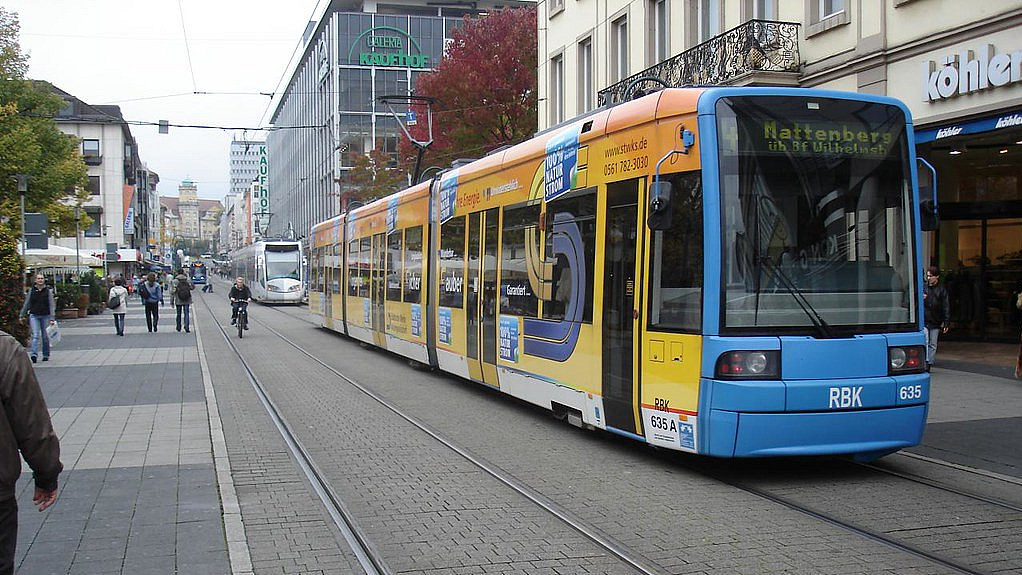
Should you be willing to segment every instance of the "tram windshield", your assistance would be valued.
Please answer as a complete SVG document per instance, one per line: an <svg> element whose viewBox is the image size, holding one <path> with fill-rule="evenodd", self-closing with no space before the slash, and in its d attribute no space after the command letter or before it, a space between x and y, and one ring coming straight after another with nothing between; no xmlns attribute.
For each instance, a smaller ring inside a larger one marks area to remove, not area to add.
<svg viewBox="0 0 1022 575"><path fill-rule="evenodd" d="M800 333L830 337L866 332L917 329L915 252L905 114L897 107L883 104L824 98L750 96L721 99L717 105L722 217L722 329L764 333Z"/></svg>
<svg viewBox="0 0 1022 575"><path fill-rule="evenodd" d="M296 280L300 280L300 251L292 247L281 248L289 251L274 251L271 246L267 246L265 251L266 273L266 279L271 280L281 278L288 278Z"/></svg>

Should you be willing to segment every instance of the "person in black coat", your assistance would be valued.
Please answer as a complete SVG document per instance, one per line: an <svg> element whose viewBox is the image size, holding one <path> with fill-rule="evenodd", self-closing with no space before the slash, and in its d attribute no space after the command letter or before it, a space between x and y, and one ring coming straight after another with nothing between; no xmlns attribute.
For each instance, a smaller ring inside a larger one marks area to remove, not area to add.
<svg viewBox="0 0 1022 575"><path fill-rule="evenodd" d="M948 333L950 316L950 306L948 294L944 286L939 283L939 270L932 266L925 271L924 299L923 303L924 311L924 320L927 350L926 354L927 370L931 367L934 362L937 347L938 335Z"/></svg>

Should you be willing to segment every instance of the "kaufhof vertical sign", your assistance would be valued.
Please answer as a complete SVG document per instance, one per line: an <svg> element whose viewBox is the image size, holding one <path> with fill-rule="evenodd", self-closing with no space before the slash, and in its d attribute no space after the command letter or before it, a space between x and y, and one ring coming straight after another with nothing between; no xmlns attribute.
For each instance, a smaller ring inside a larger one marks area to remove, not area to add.
<svg viewBox="0 0 1022 575"><path fill-rule="evenodd" d="M256 195L256 204L255 215L258 222L258 228L261 234L265 235L268 232L266 228L269 222L270 215L268 189L268 159L267 146L264 144L259 146L258 173Z"/></svg>
<svg viewBox="0 0 1022 575"><path fill-rule="evenodd" d="M1022 81L1022 50L998 53L992 44L980 44L973 50L968 49L945 54L937 60L927 60L922 63L922 94L924 102L937 102L965 95L998 88Z"/></svg>
<svg viewBox="0 0 1022 575"><path fill-rule="evenodd" d="M417 41L406 32L397 28L386 26L378 26L365 31L355 39L350 48L348 57L349 63L363 66L382 67L396 67L430 69L431 56L423 53Z"/></svg>

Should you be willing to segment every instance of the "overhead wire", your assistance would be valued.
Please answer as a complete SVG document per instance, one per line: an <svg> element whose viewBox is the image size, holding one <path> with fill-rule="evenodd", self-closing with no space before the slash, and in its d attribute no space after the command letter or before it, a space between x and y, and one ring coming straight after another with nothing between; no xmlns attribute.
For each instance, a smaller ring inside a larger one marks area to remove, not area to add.
<svg viewBox="0 0 1022 575"><path fill-rule="evenodd" d="M182 0L178 0L178 6L184 44L191 78L193 87L193 91L197 91L197 87L193 68L185 22L183 13Z"/></svg>

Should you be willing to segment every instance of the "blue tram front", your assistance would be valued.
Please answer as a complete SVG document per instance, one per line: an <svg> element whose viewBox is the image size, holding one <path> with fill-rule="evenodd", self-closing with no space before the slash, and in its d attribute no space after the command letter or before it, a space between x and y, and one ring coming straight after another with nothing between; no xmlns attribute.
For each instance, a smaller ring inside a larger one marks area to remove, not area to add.
<svg viewBox="0 0 1022 575"><path fill-rule="evenodd" d="M697 451L718 456L761 456L844 453L873 458L920 442L926 420L929 385L921 320L920 240L909 111L897 101L826 92L791 94L776 90L720 90L705 91L699 102L699 125L702 136L702 183L706 206L704 214L705 282L698 412L703 434ZM684 307L653 286L649 311L662 326L673 317L685 321ZM671 242L668 231L653 247ZM661 259L654 252L650 261L654 268Z"/></svg>

